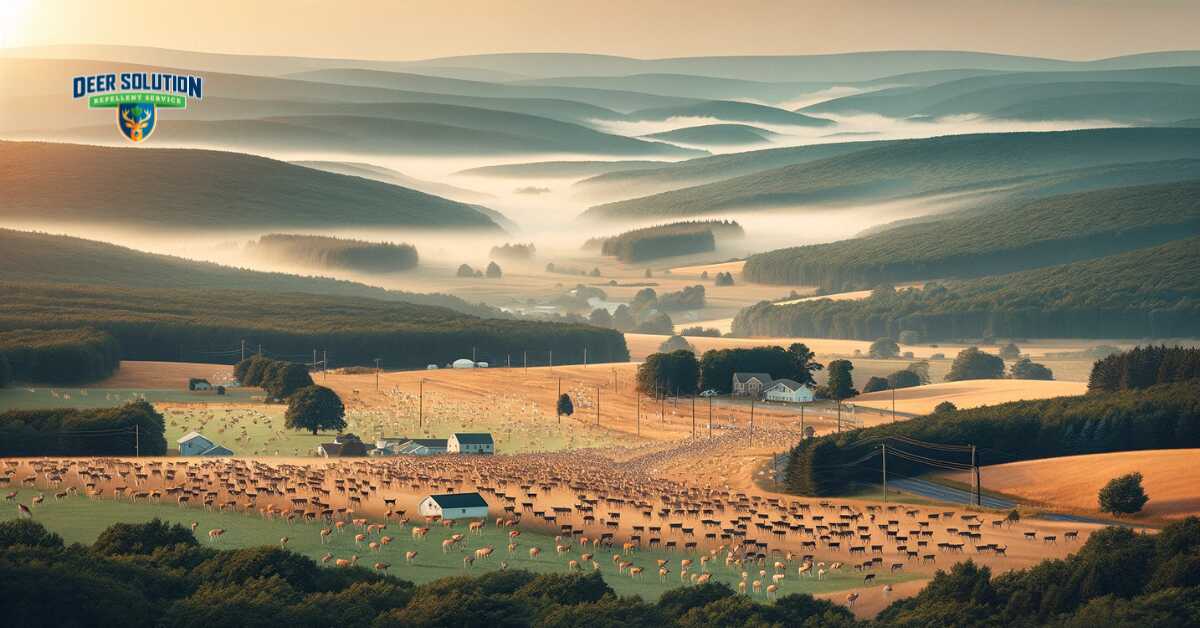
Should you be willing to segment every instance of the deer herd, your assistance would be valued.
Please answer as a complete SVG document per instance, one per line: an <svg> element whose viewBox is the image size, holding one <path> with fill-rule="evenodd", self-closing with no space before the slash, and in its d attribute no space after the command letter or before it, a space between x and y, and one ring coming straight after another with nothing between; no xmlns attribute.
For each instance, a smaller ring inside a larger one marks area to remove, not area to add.
<svg viewBox="0 0 1200 628"><path fill-rule="evenodd" d="M281 548L305 533L331 548L335 538L353 540L356 553L338 558L326 551L321 563L346 568L357 565L361 555L378 554L407 530L405 565L418 564L429 536L437 529L442 555L462 555L462 568L472 569L495 560L495 545L472 546L489 525L505 532L507 558L497 568L506 570L509 560L558 561L567 571L599 571L641 582L649 571L657 574L660 584L700 585L718 579L733 583L739 592L774 599L783 589L813 590L789 584L838 578L848 588L860 588L845 599L850 606L868 591L891 594L890 584L876 582L882 576L947 565L968 551L983 558L1007 555L1008 545L990 536L1015 525L1006 519L950 509L776 497L700 486L653 476L635 464L625 467L591 450L569 452L478 457L450 456L277 463L246 459L9 459L0 464L0 485L82 494L90 498L152 503L173 502L179 506L250 514L301 526L278 540ZM420 498L430 493L478 491L489 504L490 520L457 521L408 514ZM217 527L208 531L208 542L217 545L227 530ZM553 535L553 557L543 557L544 546ZM1065 542L1078 541L1077 530L1061 534ZM526 546L521 531L541 534ZM378 560L372 568L385 573L391 565ZM1057 538L1043 535L1040 546ZM1036 540L1037 530L1024 534Z"/></svg>

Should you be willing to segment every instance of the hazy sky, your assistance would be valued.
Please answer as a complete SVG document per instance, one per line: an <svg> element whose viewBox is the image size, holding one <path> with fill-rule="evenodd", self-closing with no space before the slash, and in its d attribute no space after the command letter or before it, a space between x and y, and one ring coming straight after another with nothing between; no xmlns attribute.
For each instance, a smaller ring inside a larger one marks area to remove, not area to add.
<svg viewBox="0 0 1200 628"><path fill-rule="evenodd" d="M801 54L865 50L932 49L974 50L1076 59L1099 58L1137 52L1200 48L1200 0L798 0L790 1L642 0L374 0L177 0L153 2L102 2L98 0L0 0L0 46L82 43L141 45L206 51L388 59L412 59L491 52L589 52L645 57L745 54Z"/></svg>

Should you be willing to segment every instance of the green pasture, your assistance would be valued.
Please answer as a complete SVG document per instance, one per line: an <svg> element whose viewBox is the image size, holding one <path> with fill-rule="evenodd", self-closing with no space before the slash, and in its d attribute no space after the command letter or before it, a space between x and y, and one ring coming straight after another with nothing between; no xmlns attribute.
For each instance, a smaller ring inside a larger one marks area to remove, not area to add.
<svg viewBox="0 0 1200 628"><path fill-rule="evenodd" d="M265 519L256 514L209 511L193 507L181 508L173 504L132 503L128 501L95 500L77 495L58 501L48 491L45 502L34 508L33 518L63 537L67 543L92 543L103 530L115 522L140 523L155 517L188 526L194 521L198 524L196 534L201 544L209 544L207 531L219 527L226 531L213 545L223 549L278 544L282 537L289 537L287 548L319 561L326 552L346 560L357 553L360 565L371 569L376 562L390 563L389 574L420 583L444 577L499 569L501 561L507 561L510 568L546 573L567 571L567 560L581 558L579 548L557 557L553 537L522 530L514 556L507 553L507 529L496 529L490 521L482 534L474 535L461 524L452 531L436 526L424 540L414 541L408 528L401 529L393 523L383 532L395 539L376 552L354 542L357 530L348 525L342 533L334 533L328 545L320 542L321 523L289 523ZM607 582L621 595L637 594L654 601L664 592L682 585L679 575L679 559L691 557L697 564L690 569L698 573L698 555L663 551L643 551L630 554L627 558L645 571L638 579L618 574L610 551L596 550L596 559ZM861 586L862 576L847 567L820 580L810 577L798 578L794 564L781 584L779 594L831 592ZM492 557L464 569L463 557L488 544L496 548ZM735 586L741 575L714 561L713 579ZM443 553L440 543L456 531L467 536L462 547ZM877 586L917 578L918 574L891 576L884 570L878 572ZM669 559L671 574L662 583L657 573L656 559ZM16 499L28 505L37 491L20 490ZM419 553L412 564L405 564L404 553L412 549ZM543 553L536 559L529 559L529 547L539 547ZM8 517L16 516L16 508L7 502Z"/></svg>

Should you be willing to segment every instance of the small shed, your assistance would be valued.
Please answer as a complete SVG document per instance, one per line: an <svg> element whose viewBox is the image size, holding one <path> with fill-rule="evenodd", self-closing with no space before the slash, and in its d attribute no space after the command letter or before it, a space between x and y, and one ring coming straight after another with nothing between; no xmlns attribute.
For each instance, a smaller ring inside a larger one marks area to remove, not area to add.
<svg viewBox="0 0 1200 628"><path fill-rule="evenodd" d="M488 515L488 504L480 494L476 492L470 493L458 493L431 495L422 499L417 508L422 516L436 516L445 519L485 519Z"/></svg>
<svg viewBox="0 0 1200 628"><path fill-rule="evenodd" d="M176 441L182 456L227 456L234 455L232 451L217 444L201 434L194 431L185 435Z"/></svg>
<svg viewBox="0 0 1200 628"><path fill-rule="evenodd" d="M443 454L447 453L448 445L448 439L412 439L398 446L395 451L399 455L417 455L422 456Z"/></svg>
<svg viewBox="0 0 1200 628"><path fill-rule="evenodd" d="M447 441L447 453L474 454L494 454L494 441L491 433L454 433Z"/></svg>

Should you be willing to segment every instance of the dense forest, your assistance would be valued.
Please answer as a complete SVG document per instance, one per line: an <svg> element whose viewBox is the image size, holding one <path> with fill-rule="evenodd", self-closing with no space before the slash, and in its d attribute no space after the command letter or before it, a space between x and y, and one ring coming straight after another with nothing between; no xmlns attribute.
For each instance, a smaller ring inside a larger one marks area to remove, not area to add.
<svg viewBox="0 0 1200 628"><path fill-rule="evenodd" d="M444 364L475 352L479 360L501 365L508 356L528 351L530 364L547 364L549 351L553 351L555 365L582 362L585 347L591 361L626 361L630 355L620 332L579 324L477 318L442 308L369 299L290 293L271 294L269 298L258 292L231 290L163 290L35 284L0 283L0 289L6 296L6 306L0 313L0 331L31 328L46 329L90 327L108 332L119 342L123 359L178 361L203 359L231 363L237 360L241 340L249 347L262 346L265 355L309 355L315 349L328 352L329 362L336 365L372 365L377 357L383 366L394 368L423 367L430 363Z"/></svg>
<svg viewBox="0 0 1200 628"><path fill-rule="evenodd" d="M362 297L445 307L464 313L487 318L512 318L507 313L484 304L475 304L447 294L421 294L385 289L354 282L323 277L254 271L176 257L143 252L103 242L67 236L0 229L0 281L61 283L146 288L233 289L275 292L295 292Z"/></svg>
<svg viewBox="0 0 1200 628"><path fill-rule="evenodd" d="M902 331L917 331L928 341L981 337L1094 338L1200 337L1200 236L1098 259L1004 275L896 291L887 287L874 290L869 298L858 300L815 300L783 305L762 302L740 311L732 323L733 334L744 336L783 336L862 339L897 338Z"/></svg>
<svg viewBox="0 0 1200 628"><path fill-rule="evenodd" d="M605 239L601 243L601 254L614 257L626 262L636 262L666 257L706 252L715 250L718 239L744 237L744 231L740 225L733 221L714 220L710 221L692 221L678 222L633 230Z"/></svg>
<svg viewBox="0 0 1200 628"><path fill-rule="evenodd" d="M158 520L110 526L89 546L65 546L62 538L31 519L0 522L0 593L7 624L17 626L63 626L134 627L168 625L181 628L235 625L288 628L328 626L385 628L467 626L572 628L585 627L660 628L816 628L930 626L1130 626L1180 628L1200 623L1200 519L1188 517L1151 536L1116 526L1097 531L1066 560L1049 560L993 578L990 570L967 560L941 572L916 596L891 603L872 621L857 621L847 608L804 594L789 594L765 605L718 582L669 590L655 603L636 596L618 598L599 574L535 574L525 571L493 571L477 577L453 576L420 585L360 567L328 569L303 556L271 546L226 550L201 546L187 527Z"/></svg>
<svg viewBox="0 0 1200 628"><path fill-rule="evenodd" d="M1090 191L1022 202L1011 209L953 214L945 218L904 225L864 237L832 243L782 249L749 257L742 274L750 281L770 284L815 285L834 291L865 289L883 284L944 278L994 275L1095 258L1168 242L1200 233L1200 181L1191 181Z"/></svg>
<svg viewBox="0 0 1200 628"><path fill-rule="evenodd" d="M1157 384L1168 383L1200 378L1200 349L1191 347L1139 346L1129 351L1106 356L1095 363L1089 378L1088 388L1092 391L1111 391L1144 388Z"/></svg>
<svg viewBox="0 0 1200 628"><path fill-rule="evenodd" d="M1200 380L1157 385L1150 388L1008 403L965 410L944 411L898 423L834 434L805 441L792 450L787 469L787 484L792 491L807 495L839 495L855 483L878 483L880 475L879 448L882 443L889 445L888 472L903 477L928 472L931 467L913 458L926 457L964 464L969 461L969 444L977 445L977 463L983 465L1059 456L1134 450L1200 447ZM913 442L913 439L940 446L934 450Z"/></svg>
<svg viewBox="0 0 1200 628"><path fill-rule="evenodd" d="M166 454L165 426L163 418L147 401L135 401L116 408L78 409L15 410L0 413L0 456L126 456L135 454L161 456Z"/></svg>
<svg viewBox="0 0 1200 628"><path fill-rule="evenodd" d="M0 387L12 381L46 384L77 384L91 382L108 377L119 368L121 358L119 345L111 334L93 329L15 329L0 332L0 376Z"/></svg>
<svg viewBox="0 0 1200 628"><path fill-rule="evenodd" d="M414 245L364 241L323 236L288 234L268 234L260 237L258 241L247 243L246 252L261 259L306 266L319 269L346 270L367 273L387 273L409 270L417 267L419 259L417 250Z"/></svg>

